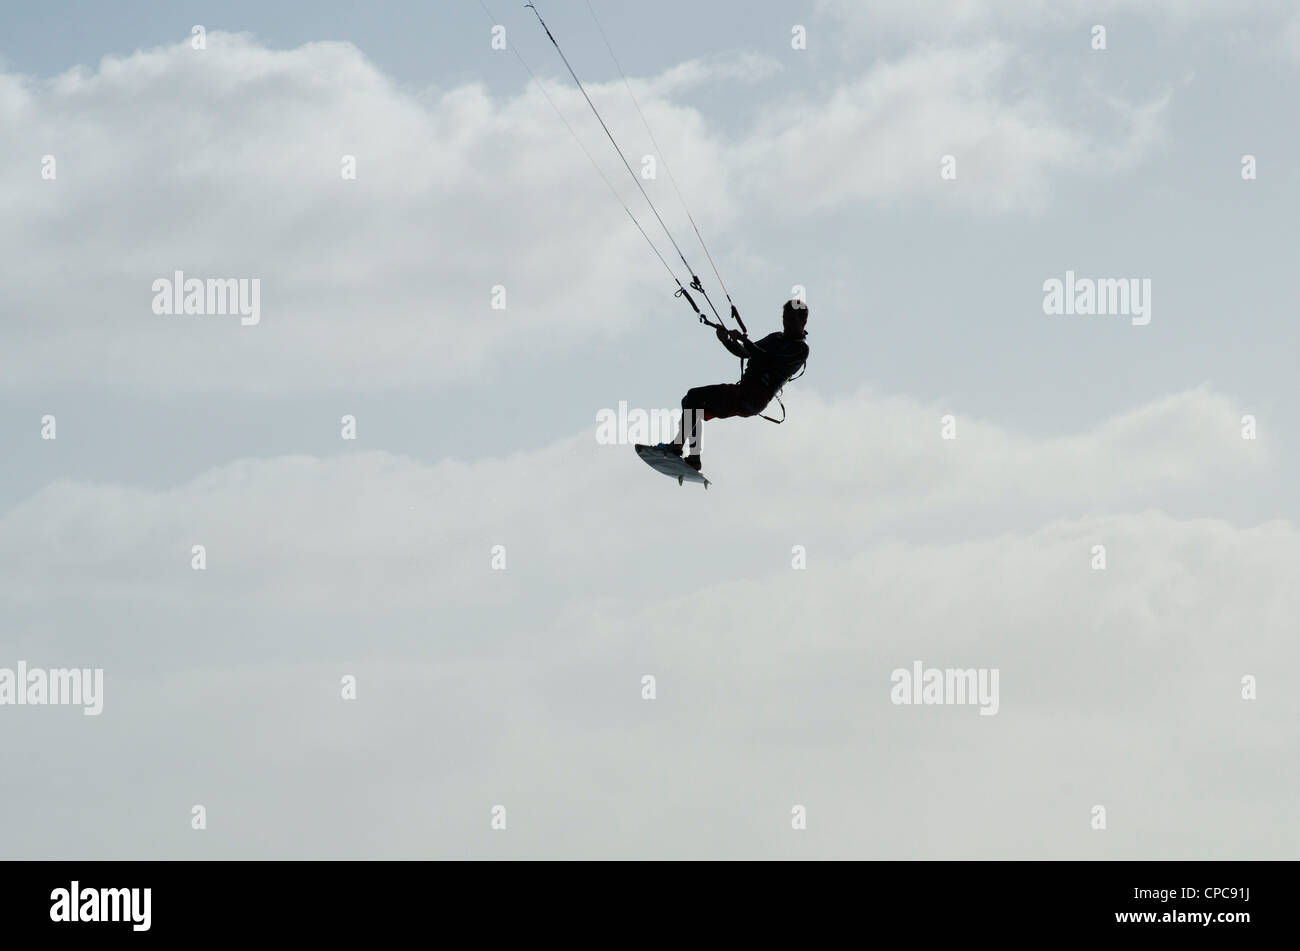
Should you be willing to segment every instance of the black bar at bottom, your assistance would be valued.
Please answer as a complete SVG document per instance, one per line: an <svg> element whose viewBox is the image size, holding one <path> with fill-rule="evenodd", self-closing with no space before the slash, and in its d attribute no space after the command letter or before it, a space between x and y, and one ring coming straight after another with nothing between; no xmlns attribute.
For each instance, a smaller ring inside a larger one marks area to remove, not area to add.
<svg viewBox="0 0 1300 951"><path fill-rule="evenodd" d="M861 939L913 938L926 947L933 939L952 937L981 941L1000 936L1088 936L1183 941L1200 935L1218 941L1292 933L1279 901L1297 869L1289 862L345 862L10 862L0 865L0 917L6 938L22 937L132 940L280 936L327 939L426 936L496 938L516 933L535 940L604 934L604 941L684 941L710 937L808 940L844 931Z"/></svg>

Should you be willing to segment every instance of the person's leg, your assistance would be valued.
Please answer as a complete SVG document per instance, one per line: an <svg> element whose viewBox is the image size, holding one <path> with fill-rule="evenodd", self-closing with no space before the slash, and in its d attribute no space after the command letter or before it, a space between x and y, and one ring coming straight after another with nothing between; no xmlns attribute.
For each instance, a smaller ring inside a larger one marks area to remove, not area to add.
<svg viewBox="0 0 1300 951"><path fill-rule="evenodd" d="M708 405L710 392L718 387L712 386L690 388L681 400L681 417L679 421L677 433L665 448L680 455L685 444L689 443L694 445L698 443L699 422Z"/></svg>
<svg viewBox="0 0 1300 951"><path fill-rule="evenodd" d="M680 454L686 448L685 460L696 468L700 468L700 444L702 436L702 422L709 419L749 414L737 384L719 384L689 389L682 400L682 417L678 434L667 448Z"/></svg>

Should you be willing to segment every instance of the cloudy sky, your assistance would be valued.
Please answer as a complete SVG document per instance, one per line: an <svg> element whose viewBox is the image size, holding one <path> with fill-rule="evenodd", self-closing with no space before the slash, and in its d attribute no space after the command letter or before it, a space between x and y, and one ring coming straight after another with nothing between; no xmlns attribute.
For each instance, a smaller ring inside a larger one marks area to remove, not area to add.
<svg viewBox="0 0 1300 951"><path fill-rule="evenodd" d="M786 390L787 424L735 419L707 424L704 459L713 487L678 486L596 435L601 410L673 408L688 387L736 379L737 362L699 325L550 102L666 254L672 250L530 11L502 2L216 3L7 4L0 25L0 668L103 668L103 710L0 704L0 854L9 858L1297 858L1300 712L1288 671L1300 668L1297 505L1295 220L1300 204L1300 130L1292 119L1300 62L1300 14L1290 2L1016 0L592 3L662 151L653 146L585 0L550 0L541 10L635 167L650 153L667 162L752 333L777 329L782 302L803 288L810 308L808 373ZM155 280L185 276L260 280L260 320L154 313ZM1150 281L1150 318L1045 314L1045 282L1078 278ZM923 668L998 671L997 714L970 704L895 704L893 671ZM644 185L716 301L724 300L662 166Z"/></svg>

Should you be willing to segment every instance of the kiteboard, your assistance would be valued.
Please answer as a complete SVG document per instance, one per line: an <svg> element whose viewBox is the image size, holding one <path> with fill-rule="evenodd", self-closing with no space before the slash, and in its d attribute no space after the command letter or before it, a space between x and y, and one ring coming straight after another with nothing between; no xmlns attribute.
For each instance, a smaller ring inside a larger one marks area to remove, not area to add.
<svg viewBox="0 0 1300 951"><path fill-rule="evenodd" d="M635 444L635 449L639 457L656 471L676 479L680 485L685 481L704 484L706 490L710 483L702 474L684 461L680 455L650 445Z"/></svg>

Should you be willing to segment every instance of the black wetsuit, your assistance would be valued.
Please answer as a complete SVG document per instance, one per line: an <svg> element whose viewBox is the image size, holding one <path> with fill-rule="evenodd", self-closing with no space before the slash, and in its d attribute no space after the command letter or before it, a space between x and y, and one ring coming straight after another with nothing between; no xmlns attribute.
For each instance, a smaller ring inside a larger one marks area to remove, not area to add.
<svg viewBox="0 0 1300 951"><path fill-rule="evenodd" d="M792 335L779 330L756 342L729 338L722 343L733 354L747 359L748 363L739 383L710 385L690 389L682 399L683 418L682 433L675 442L682 444L684 435L689 453L698 454L699 421L715 418L746 417L760 414L776 395L791 376L795 375L808 358L809 348L804 339L806 331Z"/></svg>
<svg viewBox="0 0 1300 951"><path fill-rule="evenodd" d="M749 359L739 384L743 396L755 408L754 413L761 412L771 401L790 377L795 375L808 358L809 348L803 338L807 333L794 337L778 330L756 342L740 340L736 347L727 346L734 353Z"/></svg>

